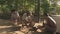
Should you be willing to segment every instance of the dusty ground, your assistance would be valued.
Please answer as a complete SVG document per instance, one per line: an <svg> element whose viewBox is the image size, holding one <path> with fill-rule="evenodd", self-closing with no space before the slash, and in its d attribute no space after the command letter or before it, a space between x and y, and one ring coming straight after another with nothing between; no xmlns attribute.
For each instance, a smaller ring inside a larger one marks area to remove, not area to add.
<svg viewBox="0 0 60 34"><path fill-rule="evenodd" d="M25 32L20 31L16 31L17 29L17 27L13 27L10 22L11 21L7 20L0 19L0 34L25 34ZM56 16L52 17L56 20L57 24L57 32L60 32L60 17L54 17ZM25 29L26 31L28 30L26 29ZM30 32L30 34L31 34L31 33Z"/></svg>
<svg viewBox="0 0 60 34"><path fill-rule="evenodd" d="M13 27L10 22L11 21L0 19L0 34L24 34L24 32L19 31L15 31L17 30L17 27ZM26 28L25 30L27 31Z"/></svg>
<svg viewBox="0 0 60 34"><path fill-rule="evenodd" d="M27 33L29 30L29 28L23 28L25 29L21 28L21 30L17 30L17 27L13 27L10 21L8 20L6 20L0 19L0 34L27 34ZM28 33L31 34L31 32Z"/></svg>

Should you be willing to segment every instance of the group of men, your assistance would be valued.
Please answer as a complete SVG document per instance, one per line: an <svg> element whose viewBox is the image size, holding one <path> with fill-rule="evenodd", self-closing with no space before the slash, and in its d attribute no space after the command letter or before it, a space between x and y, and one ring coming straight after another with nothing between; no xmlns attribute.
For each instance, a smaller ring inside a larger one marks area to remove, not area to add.
<svg viewBox="0 0 60 34"><path fill-rule="evenodd" d="M36 24L33 19L34 17L29 11L25 12L22 16L20 16L18 11L14 10L12 10L11 13L11 19L13 24L17 26L22 26L20 27L24 26L31 27L30 31L31 30L35 31L34 30L36 31L38 29L39 30L40 29L44 29L43 33L44 31L46 33L47 31L47 34L54 34L52 33L56 32L56 24L55 20L46 13L45 13L44 17L45 15L45 19L43 19L47 22L42 24L44 25L42 27L38 25L37 27L39 28L34 27L35 23ZM38 22L38 24L39 24L39 23Z"/></svg>
<svg viewBox="0 0 60 34"><path fill-rule="evenodd" d="M33 16L30 13L29 11L24 13L22 16L19 15L19 12L15 10L13 10L11 11L11 19L14 25L22 24L22 23L25 25L26 25L26 23L28 23L28 22L32 22L32 18L31 17ZM24 23L23 22L24 22Z"/></svg>

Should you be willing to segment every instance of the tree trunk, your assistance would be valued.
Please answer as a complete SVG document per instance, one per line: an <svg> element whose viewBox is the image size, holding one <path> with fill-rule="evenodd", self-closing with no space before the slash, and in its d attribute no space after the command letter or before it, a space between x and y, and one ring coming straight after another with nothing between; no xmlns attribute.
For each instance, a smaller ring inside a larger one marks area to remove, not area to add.
<svg viewBox="0 0 60 34"><path fill-rule="evenodd" d="M39 22L39 18L40 14L39 16L40 8L40 0L36 0L35 12L35 17L37 22Z"/></svg>

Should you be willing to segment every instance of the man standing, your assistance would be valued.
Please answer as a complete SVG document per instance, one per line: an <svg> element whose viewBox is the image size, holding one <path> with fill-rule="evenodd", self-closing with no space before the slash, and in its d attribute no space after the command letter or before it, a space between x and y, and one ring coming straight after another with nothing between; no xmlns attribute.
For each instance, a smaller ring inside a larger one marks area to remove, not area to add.
<svg viewBox="0 0 60 34"><path fill-rule="evenodd" d="M20 17L18 11L14 10L11 10L11 18L12 22L14 25L18 25L19 22L20 24Z"/></svg>

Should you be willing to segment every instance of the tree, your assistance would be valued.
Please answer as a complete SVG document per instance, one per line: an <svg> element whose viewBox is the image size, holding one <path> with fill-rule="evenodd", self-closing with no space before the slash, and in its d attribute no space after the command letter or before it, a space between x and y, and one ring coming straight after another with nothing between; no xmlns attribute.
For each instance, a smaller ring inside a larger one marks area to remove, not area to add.
<svg viewBox="0 0 60 34"><path fill-rule="evenodd" d="M37 22L39 22L40 14L39 15L40 9L40 0L34 0L36 1L35 12Z"/></svg>
<svg viewBox="0 0 60 34"><path fill-rule="evenodd" d="M5 15L8 15L9 14L12 9L16 9L17 11L22 12L23 9L24 11L27 7L27 10L32 11L30 12L34 11L35 5L35 0L0 0L0 14L3 13ZM2 16L3 16L3 15L2 14ZM5 17L6 17L7 16L5 16ZM7 13L8 13L8 14L7 14Z"/></svg>
<svg viewBox="0 0 60 34"><path fill-rule="evenodd" d="M42 4L41 5L42 10L43 8L42 12L43 10L43 13L49 13L49 10L50 4L48 0L41 0Z"/></svg>

